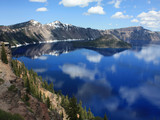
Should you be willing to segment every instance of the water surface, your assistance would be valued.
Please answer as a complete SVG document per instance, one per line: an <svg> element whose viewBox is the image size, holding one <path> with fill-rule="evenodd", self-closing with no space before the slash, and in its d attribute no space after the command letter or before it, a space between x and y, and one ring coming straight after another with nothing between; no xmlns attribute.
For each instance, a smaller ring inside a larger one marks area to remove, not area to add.
<svg viewBox="0 0 160 120"><path fill-rule="evenodd" d="M55 43L51 44L46 44L32 45L18 48L13 50L13 57L17 57L18 60L23 61L30 70L31 68L48 81L53 81L55 90L62 90L62 93L70 96L75 95L78 100L82 100L83 105L91 108L94 114L102 117L106 112L110 120L156 120L160 119L160 45L150 45L142 47L137 47L129 50L121 49L83 49L85 48L78 49L74 49L66 43Z"/></svg>

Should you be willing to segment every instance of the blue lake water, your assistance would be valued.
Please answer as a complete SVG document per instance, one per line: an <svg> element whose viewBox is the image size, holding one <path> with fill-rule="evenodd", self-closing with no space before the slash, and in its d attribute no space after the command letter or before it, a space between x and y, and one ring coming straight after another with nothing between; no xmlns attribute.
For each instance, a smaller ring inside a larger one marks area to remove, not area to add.
<svg viewBox="0 0 160 120"><path fill-rule="evenodd" d="M55 90L62 90L62 93L70 96L75 95L78 100L82 100L83 106L90 107L95 116L99 116L103 117L105 113L107 113L109 120L160 120L160 45L150 45L142 47L137 47L128 50L120 49L73 49L69 46L60 48L59 45L51 44L33 45L22 47L13 50L13 57L25 63L28 69L32 69L49 82L53 81Z"/></svg>

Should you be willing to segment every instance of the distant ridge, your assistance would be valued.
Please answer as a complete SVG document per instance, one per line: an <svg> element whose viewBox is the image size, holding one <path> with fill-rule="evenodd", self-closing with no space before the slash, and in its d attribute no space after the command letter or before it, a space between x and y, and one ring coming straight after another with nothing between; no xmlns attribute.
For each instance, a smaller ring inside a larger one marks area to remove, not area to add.
<svg viewBox="0 0 160 120"><path fill-rule="evenodd" d="M12 25L6 26L0 26L0 41L5 41L9 42L13 46L24 44L31 44L45 42L51 42L55 40L57 41L62 40L68 41L73 40L94 40L108 34L111 34L117 38L124 41L132 44L133 45L137 45L153 43L159 43L160 41L160 32L155 32L145 29L144 28L140 26L136 26L124 28L115 29L107 30L102 30L87 28L78 27L70 24L66 24L59 22L61 21L56 21L46 24L42 24L39 22L34 20L30 20L30 21L20 23Z"/></svg>

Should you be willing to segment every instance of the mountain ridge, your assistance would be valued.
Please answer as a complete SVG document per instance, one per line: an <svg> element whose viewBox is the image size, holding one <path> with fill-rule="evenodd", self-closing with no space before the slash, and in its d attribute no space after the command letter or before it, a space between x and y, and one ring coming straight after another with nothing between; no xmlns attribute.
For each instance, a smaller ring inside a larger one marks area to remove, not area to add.
<svg viewBox="0 0 160 120"><path fill-rule="evenodd" d="M0 26L0 41L5 41L10 42L11 46L15 46L19 44L25 45L26 44L31 44L44 42L48 42L48 41L52 42L56 40L58 41L61 40L67 40L65 41L74 40L94 40L106 35L111 34L117 38L133 45L137 45L155 43L160 43L160 32L156 32L152 31L146 29L141 26L134 26L123 28L105 30L101 30L89 28L78 27L74 25L61 23L61 22L57 20L53 22L45 24L41 24L41 23L32 19L26 22L24 22L12 25L6 26Z"/></svg>

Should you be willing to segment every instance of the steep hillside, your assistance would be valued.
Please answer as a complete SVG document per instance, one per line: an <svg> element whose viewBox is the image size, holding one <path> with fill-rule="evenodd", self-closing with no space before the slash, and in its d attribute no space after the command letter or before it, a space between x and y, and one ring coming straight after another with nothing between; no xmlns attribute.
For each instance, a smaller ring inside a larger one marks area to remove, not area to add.
<svg viewBox="0 0 160 120"><path fill-rule="evenodd" d="M137 27L133 27L123 28L110 30L106 30L105 33L109 34L113 34L114 35L118 38L122 40L132 44L133 45L140 45L152 43L160 43L160 32L155 32L142 28L144 27L139 26Z"/></svg>
<svg viewBox="0 0 160 120"><path fill-rule="evenodd" d="M11 43L11 45L22 44L35 43L46 42L50 42L54 40L74 40L93 39L97 38L101 36L101 32L102 31L89 28L84 28L78 27L68 24L64 24L58 21L56 21L52 23L43 25L37 21L31 20L30 21L9 26L0 26L0 41L7 41Z"/></svg>
<svg viewBox="0 0 160 120"><path fill-rule="evenodd" d="M31 71L26 70L26 74L30 84L30 91L32 92L28 92L26 85L26 81L24 75L23 76L24 72L25 69L23 64L17 61L18 62L13 62L11 63L10 55L8 54L9 63L7 64L3 63L0 59L0 90L1 88L0 95L0 110L1 110L14 114L18 114L22 116L25 120L49 120L54 119L59 120L66 119L66 114L64 108L60 106L61 102L57 99L57 95L47 90L42 87L41 86L42 83L39 78L34 75L36 82L38 82L37 86L33 84L32 85L33 74L31 77ZM45 102L45 98L42 98L42 100L38 99L33 91L33 90L38 92L38 91L43 93L41 94L47 98L50 97L50 101L51 107L49 108ZM63 119L60 114L62 114L63 112ZM1 113L0 116L0 120L2 116L2 114ZM19 71L16 67L17 65L19 69ZM13 69L10 67L13 66ZM54 108L54 110L50 108ZM17 63L15 64L12 63Z"/></svg>

